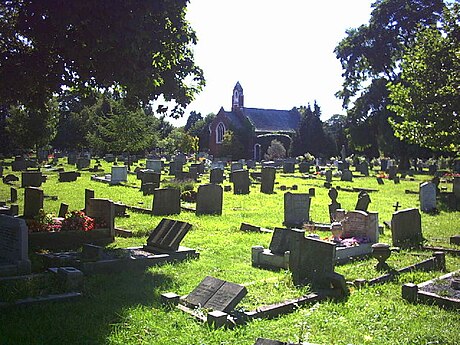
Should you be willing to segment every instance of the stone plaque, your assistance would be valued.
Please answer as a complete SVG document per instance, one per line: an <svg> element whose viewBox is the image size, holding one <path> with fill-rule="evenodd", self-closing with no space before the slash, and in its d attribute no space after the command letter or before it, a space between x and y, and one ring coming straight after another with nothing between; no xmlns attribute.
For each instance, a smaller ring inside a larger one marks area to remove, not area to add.
<svg viewBox="0 0 460 345"><path fill-rule="evenodd" d="M192 226L192 225L188 223L165 218L164 217L153 231L150 234L147 240L147 245L172 251L177 251L179 247L180 243Z"/></svg>

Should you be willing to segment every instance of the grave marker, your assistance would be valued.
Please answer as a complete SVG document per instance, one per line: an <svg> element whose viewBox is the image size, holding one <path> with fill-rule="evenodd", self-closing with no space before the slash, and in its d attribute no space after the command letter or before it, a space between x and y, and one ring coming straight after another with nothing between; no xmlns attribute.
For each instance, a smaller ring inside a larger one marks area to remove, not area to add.
<svg viewBox="0 0 460 345"><path fill-rule="evenodd" d="M41 172L39 171L23 171L21 175L21 186L22 188L31 187L40 187L43 182L43 176Z"/></svg>
<svg viewBox="0 0 460 345"><path fill-rule="evenodd" d="M420 205L420 209L424 212L430 212L436 209L436 186L434 183L430 182L425 182L420 185L419 195Z"/></svg>
<svg viewBox="0 0 460 345"><path fill-rule="evenodd" d="M32 219L39 213L40 209L43 209L44 198L44 194L42 189L35 187L26 187L24 194L24 218L28 219Z"/></svg>
<svg viewBox="0 0 460 345"><path fill-rule="evenodd" d="M330 188L328 194L331 200L331 203L328 205L329 207L330 222L332 223L332 222L336 221L336 211L341 208L341 204L336 200L338 196L338 193L336 189L334 188Z"/></svg>
<svg viewBox="0 0 460 345"><path fill-rule="evenodd" d="M223 182L224 180L224 170L220 168L213 168L210 172L210 183L219 184Z"/></svg>
<svg viewBox="0 0 460 345"><path fill-rule="evenodd" d="M192 226L191 224L185 222L173 220L171 219L163 218L157 226L150 234L147 240L147 247L159 248L164 249L170 251L178 251L180 243Z"/></svg>
<svg viewBox="0 0 460 345"><path fill-rule="evenodd" d="M0 276L23 275L30 274L31 270L31 263L28 257L28 229L24 220L19 218L4 215L0 215Z"/></svg>
<svg viewBox="0 0 460 345"><path fill-rule="evenodd" d="M180 190L173 188L165 188L161 189L157 189L154 191L153 208L153 215L163 215L180 214L181 210L180 205Z"/></svg>
<svg viewBox="0 0 460 345"><path fill-rule="evenodd" d="M110 184L117 184L121 182L126 182L128 181L127 176L127 170L128 172L127 166L112 166L111 169L111 175Z"/></svg>
<svg viewBox="0 0 460 345"><path fill-rule="evenodd" d="M367 212L369 204L371 203L371 200L367 192L363 191L360 191L358 197L357 203L355 207L355 210L359 210Z"/></svg>
<svg viewBox="0 0 460 345"><path fill-rule="evenodd" d="M197 196L196 211L196 215L209 214L222 215L223 195L223 189L221 185L215 184L208 184L206 185L200 185L198 189Z"/></svg>
<svg viewBox="0 0 460 345"><path fill-rule="evenodd" d="M416 208L411 208L409 209L405 209L394 212L392 218L391 222L392 242L394 246L419 246L423 239L421 227L421 216L419 210Z"/></svg>
<svg viewBox="0 0 460 345"><path fill-rule="evenodd" d="M305 193L292 193L288 192L284 194L284 224L289 227L294 226L301 226L310 219L309 215L310 203L310 195Z"/></svg>
<svg viewBox="0 0 460 345"><path fill-rule="evenodd" d="M260 188L261 193L267 194L271 194L273 193L276 174L276 168L272 167L265 167L263 168L262 168L261 189Z"/></svg>
<svg viewBox="0 0 460 345"><path fill-rule="evenodd" d="M234 194L249 194L250 181L249 176L249 171L247 170L237 170L232 172L232 180L233 182Z"/></svg>

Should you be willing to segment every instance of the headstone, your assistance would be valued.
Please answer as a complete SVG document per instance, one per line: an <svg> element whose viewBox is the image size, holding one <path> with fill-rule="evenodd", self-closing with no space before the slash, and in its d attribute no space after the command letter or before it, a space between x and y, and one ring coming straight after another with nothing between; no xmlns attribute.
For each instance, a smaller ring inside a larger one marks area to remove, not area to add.
<svg viewBox="0 0 460 345"><path fill-rule="evenodd" d="M332 170L326 170L325 174L326 182L331 183L332 181Z"/></svg>
<svg viewBox="0 0 460 345"><path fill-rule="evenodd" d="M40 187L43 181L43 176L41 172L39 171L23 171L21 175L21 186L22 188L31 187Z"/></svg>
<svg viewBox="0 0 460 345"><path fill-rule="evenodd" d="M81 176L81 173L79 172L73 171L70 171L66 172L60 172L59 175L58 181L61 182L72 182L77 180L77 178Z"/></svg>
<svg viewBox="0 0 460 345"><path fill-rule="evenodd" d="M115 156L112 154L107 154L104 156L104 160L109 163L113 163L115 160Z"/></svg>
<svg viewBox="0 0 460 345"><path fill-rule="evenodd" d="M239 162L232 162L231 167L231 172L233 172L239 170L243 170L243 164Z"/></svg>
<svg viewBox="0 0 460 345"><path fill-rule="evenodd" d="M255 169L256 165L255 161L251 160L250 160L246 161L247 170L248 169Z"/></svg>
<svg viewBox="0 0 460 345"><path fill-rule="evenodd" d="M307 193L311 196L309 197L315 197L316 193L316 189L313 187L311 188L309 188L309 193Z"/></svg>
<svg viewBox="0 0 460 345"><path fill-rule="evenodd" d="M224 181L224 170L220 168L212 168L210 172L210 183L220 184L221 183Z"/></svg>
<svg viewBox="0 0 460 345"><path fill-rule="evenodd" d="M147 242L147 246L150 247L163 249L169 251L176 251L179 249L180 243L187 233L191 229L192 225L188 223L171 219L163 218L157 226L152 231L149 235Z"/></svg>
<svg viewBox="0 0 460 345"><path fill-rule="evenodd" d="M107 227L110 231L110 236L113 238L115 234L115 206L113 202L109 199L95 198L90 199L85 213L89 217L99 220L105 223Z"/></svg>
<svg viewBox="0 0 460 345"><path fill-rule="evenodd" d="M384 172L387 170L388 166L388 160L386 159L382 159L380 160L381 166L381 171L385 171Z"/></svg>
<svg viewBox="0 0 460 345"><path fill-rule="evenodd" d="M421 216L419 210L416 208L411 208L398 211L393 213L391 222L392 242L394 246L417 246L421 243L423 239L421 225Z"/></svg>
<svg viewBox="0 0 460 345"><path fill-rule="evenodd" d="M299 165L299 172L302 173L309 173L311 165L310 163L306 162L300 162Z"/></svg>
<svg viewBox="0 0 460 345"><path fill-rule="evenodd" d="M420 185L419 195L420 205L420 209L424 212L430 212L436 209L436 185L431 182L425 182Z"/></svg>
<svg viewBox="0 0 460 345"><path fill-rule="evenodd" d="M17 202L17 197L18 199L17 193L17 189L12 187L10 189L10 202L13 203Z"/></svg>
<svg viewBox="0 0 460 345"><path fill-rule="evenodd" d="M159 215L163 215L180 214L181 210L180 205L180 190L173 188L164 188L162 189L157 189L154 191L153 208L153 214L157 216Z"/></svg>
<svg viewBox="0 0 460 345"><path fill-rule="evenodd" d="M460 177L454 177L453 182L453 192L457 200L460 200Z"/></svg>
<svg viewBox="0 0 460 345"><path fill-rule="evenodd" d="M85 157L81 157L76 160L76 166L78 170L84 169L89 167L90 165L90 159Z"/></svg>
<svg viewBox="0 0 460 345"><path fill-rule="evenodd" d="M283 164L283 173L294 173L295 169L295 163L293 162L285 161Z"/></svg>
<svg viewBox="0 0 460 345"><path fill-rule="evenodd" d="M127 166L123 166L112 166L111 169L111 177L110 184L117 184L121 182L126 182L128 181L127 176Z"/></svg>
<svg viewBox="0 0 460 345"><path fill-rule="evenodd" d="M185 301L193 306L220 311L228 313L231 312L247 293L247 290L244 286L218 279L213 277L207 276L200 283L185 299Z"/></svg>
<svg viewBox="0 0 460 345"><path fill-rule="evenodd" d="M288 192L284 194L284 224L289 227L292 226L302 226L304 223L309 221L310 198L310 194L300 193L292 193Z"/></svg>
<svg viewBox="0 0 460 345"><path fill-rule="evenodd" d="M369 176L369 165L367 161L363 161L360 165L359 167L359 171L365 176Z"/></svg>
<svg viewBox="0 0 460 345"><path fill-rule="evenodd" d="M400 182L400 177L396 176L393 178L394 184L399 184Z"/></svg>
<svg viewBox="0 0 460 345"><path fill-rule="evenodd" d="M24 195L24 218L29 219L33 218L39 214L40 209L43 209L44 195L43 190L39 188L35 187L26 187Z"/></svg>
<svg viewBox="0 0 460 345"><path fill-rule="evenodd" d="M395 178L397 171L397 167L396 165L392 165L388 167L388 178L389 180L393 180Z"/></svg>
<svg viewBox="0 0 460 345"><path fill-rule="evenodd" d="M196 181L198 178L198 168L195 166L191 166L189 167L188 178Z"/></svg>
<svg viewBox="0 0 460 345"><path fill-rule="evenodd" d="M336 221L336 211L341 208L341 204L338 202L337 201L338 192L337 191L335 188L330 188L328 194L331 200L331 202L329 205L329 209L330 221L331 223L335 221Z"/></svg>
<svg viewBox="0 0 460 345"><path fill-rule="evenodd" d="M341 223L343 231L342 238L353 238L353 237L362 242L368 242L373 243L377 242L378 238L378 224L374 224L376 222L378 223L378 213L372 211L372 216L368 213L363 211L357 210L352 211L338 210L337 213L337 221Z"/></svg>
<svg viewBox="0 0 460 345"><path fill-rule="evenodd" d="M345 181L352 182L353 178L352 172L350 170L346 169L345 168L342 172L341 181Z"/></svg>
<svg viewBox="0 0 460 345"><path fill-rule="evenodd" d="M151 170L152 170L157 173L161 173L162 168L162 164L161 160L147 159L146 162L146 169Z"/></svg>
<svg viewBox="0 0 460 345"><path fill-rule="evenodd" d="M94 190L86 189L85 190L85 213L88 208L88 206L91 198L92 200L95 196L95 194Z"/></svg>
<svg viewBox="0 0 460 345"><path fill-rule="evenodd" d="M247 170L236 170L232 172L233 186L234 190L234 194L249 194L250 181L249 176L249 171Z"/></svg>
<svg viewBox="0 0 460 345"><path fill-rule="evenodd" d="M2 165L0 165L0 177L3 177L3 171L4 169Z"/></svg>
<svg viewBox="0 0 460 345"><path fill-rule="evenodd" d="M18 218L4 215L0 215L0 276L26 275L31 273L31 263L28 257L28 229L25 220Z"/></svg>
<svg viewBox="0 0 460 345"><path fill-rule="evenodd" d="M77 161L77 156L74 154L69 154L67 158L67 164L71 165L75 165Z"/></svg>
<svg viewBox="0 0 460 345"><path fill-rule="evenodd" d="M15 157L15 159L12 163L12 171L22 171L27 169L27 163L23 158L19 156L20 157Z"/></svg>
<svg viewBox="0 0 460 345"><path fill-rule="evenodd" d="M370 197L367 192L363 191L361 191L358 196L357 205L356 203L355 210L359 210L367 212L369 204L371 203L371 201Z"/></svg>
<svg viewBox="0 0 460 345"><path fill-rule="evenodd" d="M279 254L284 255L285 252L290 250L290 237L291 237L293 233L288 229L280 228L275 228L272 237L269 247L270 251L274 254Z"/></svg>
<svg viewBox="0 0 460 345"><path fill-rule="evenodd" d="M146 190L145 184L153 184L153 188L159 188L160 186L161 174L153 171L154 170L142 170L141 179L141 190L144 191Z"/></svg>
<svg viewBox="0 0 460 345"><path fill-rule="evenodd" d="M293 233L290 245L290 255L289 268L292 273L293 281L295 285L302 285L306 283L311 284L313 289L330 288L330 275L334 273L335 255L336 247L334 243L320 240L309 237L305 237L305 230L291 229Z"/></svg>
<svg viewBox="0 0 460 345"><path fill-rule="evenodd" d="M221 185L215 184L208 184L206 185L200 185L198 189L197 196L196 211L196 215L210 214L222 215L223 195L223 189Z"/></svg>
<svg viewBox="0 0 460 345"><path fill-rule="evenodd" d="M272 167L265 167L263 168L262 168L261 189L260 188L261 193L267 194L271 194L273 193L276 174L276 168Z"/></svg>

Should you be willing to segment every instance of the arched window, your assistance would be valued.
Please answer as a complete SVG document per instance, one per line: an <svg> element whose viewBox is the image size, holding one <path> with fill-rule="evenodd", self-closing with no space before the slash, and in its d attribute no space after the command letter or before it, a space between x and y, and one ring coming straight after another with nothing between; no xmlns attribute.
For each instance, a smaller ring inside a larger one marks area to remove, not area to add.
<svg viewBox="0 0 460 345"><path fill-rule="evenodd" d="M216 130L216 143L222 143L225 132L225 125L221 122L217 125Z"/></svg>

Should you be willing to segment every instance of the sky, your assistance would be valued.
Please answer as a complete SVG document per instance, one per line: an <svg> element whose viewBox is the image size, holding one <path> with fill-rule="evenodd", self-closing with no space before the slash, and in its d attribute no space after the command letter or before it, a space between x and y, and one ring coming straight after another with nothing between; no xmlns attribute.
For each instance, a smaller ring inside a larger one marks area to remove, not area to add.
<svg viewBox="0 0 460 345"><path fill-rule="evenodd" d="M195 63L203 69L206 82L205 88L187 108L183 119L170 121L176 126L184 125L191 110L199 112L204 116L210 113L217 113L221 107L230 111L233 88L238 80L244 91L244 107L275 109L290 109L316 101L321 108L323 122L335 114L343 114L341 103L334 95L342 87L341 66L333 51L336 46L346 35L345 31L369 22L372 0L228 0L190 0L187 9L187 19L198 36L198 43L194 47Z"/></svg>

